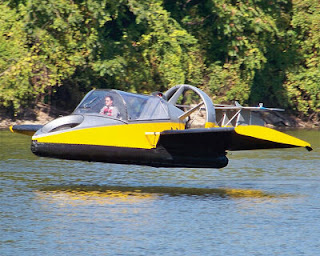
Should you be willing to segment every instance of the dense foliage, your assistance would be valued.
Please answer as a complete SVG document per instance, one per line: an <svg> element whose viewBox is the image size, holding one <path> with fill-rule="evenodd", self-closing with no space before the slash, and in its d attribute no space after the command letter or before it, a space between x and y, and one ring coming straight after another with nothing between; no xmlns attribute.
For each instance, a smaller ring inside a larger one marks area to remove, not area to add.
<svg viewBox="0 0 320 256"><path fill-rule="evenodd" d="M319 117L320 101L320 1L314 0L185 0L5 0L0 2L0 104L16 114L25 106L33 106L39 102L71 108L90 88L113 88L146 93L158 90L164 90L176 84L187 83L200 87L209 93L215 102L226 102L237 100L245 104L256 104L261 101L268 105L287 108L306 117Z"/></svg>

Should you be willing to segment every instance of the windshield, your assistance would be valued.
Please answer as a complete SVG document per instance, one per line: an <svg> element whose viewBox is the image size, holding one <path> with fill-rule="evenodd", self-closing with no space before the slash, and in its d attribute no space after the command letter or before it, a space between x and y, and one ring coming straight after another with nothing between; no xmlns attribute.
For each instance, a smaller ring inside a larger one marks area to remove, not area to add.
<svg viewBox="0 0 320 256"><path fill-rule="evenodd" d="M169 119L169 116L167 104L164 100L156 96L149 96L123 92L119 92L123 98L126 104L127 108L128 116L129 120L148 120Z"/></svg>
<svg viewBox="0 0 320 256"><path fill-rule="evenodd" d="M152 96L142 95L130 93L114 90L94 90L89 92L75 110L73 114L96 114L108 117L116 118L124 120L150 120L169 119L169 116L167 104L164 100L156 96Z"/></svg>
<svg viewBox="0 0 320 256"><path fill-rule="evenodd" d="M126 108L122 98L116 91L112 90L94 90L89 92L82 101L76 109L75 108L74 114L98 114L103 116L126 120L127 116Z"/></svg>

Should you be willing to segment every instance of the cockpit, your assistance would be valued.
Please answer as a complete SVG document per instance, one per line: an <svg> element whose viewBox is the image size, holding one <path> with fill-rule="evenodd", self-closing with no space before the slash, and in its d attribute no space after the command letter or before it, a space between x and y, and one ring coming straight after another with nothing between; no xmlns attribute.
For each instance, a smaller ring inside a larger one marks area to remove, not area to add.
<svg viewBox="0 0 320 256"><path fill-rule="evenodd" d="M124 92L116 90L91 90L85 97L74 111L73 114L90 114L97 115L119 119L124 121L155 120L166 120L170 118L168 103L160 97L156 96L150 96ZM110 104L108 107L105 103Z"/></svg>

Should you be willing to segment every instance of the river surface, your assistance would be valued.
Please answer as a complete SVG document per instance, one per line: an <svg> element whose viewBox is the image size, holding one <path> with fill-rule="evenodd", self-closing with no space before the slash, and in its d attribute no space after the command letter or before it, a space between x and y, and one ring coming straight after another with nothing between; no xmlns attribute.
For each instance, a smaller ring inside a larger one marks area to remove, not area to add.
<svg viewBox="0 0 320 256"><path fill-rule="evenodd" d="M310 142L315 150L308 152L304 148L273 150L266 150L235 152L229 155L229 165L222 169L160 168L60 160L36 157L30 151L30 137L13 133L1 130L0 137L0 256L67 255L122 255L126 256L145 255L247 255L320 255L320 130L285 131L288 133Z"/></svg>

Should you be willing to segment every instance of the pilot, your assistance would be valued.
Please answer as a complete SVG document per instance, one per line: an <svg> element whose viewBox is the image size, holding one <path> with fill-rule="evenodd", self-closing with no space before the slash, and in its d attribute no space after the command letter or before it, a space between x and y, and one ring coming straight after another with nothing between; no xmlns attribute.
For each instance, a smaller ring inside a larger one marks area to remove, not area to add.
<svg viewBox="0 0 320 256"><path fill-rule="evenodd" d="M105 99L105 106L100 110L100 114L101 114L112 117L117 118L120 116L120 113L117 107L115 106L113 106L113 97L111 96L106 96Z"/></svg>

